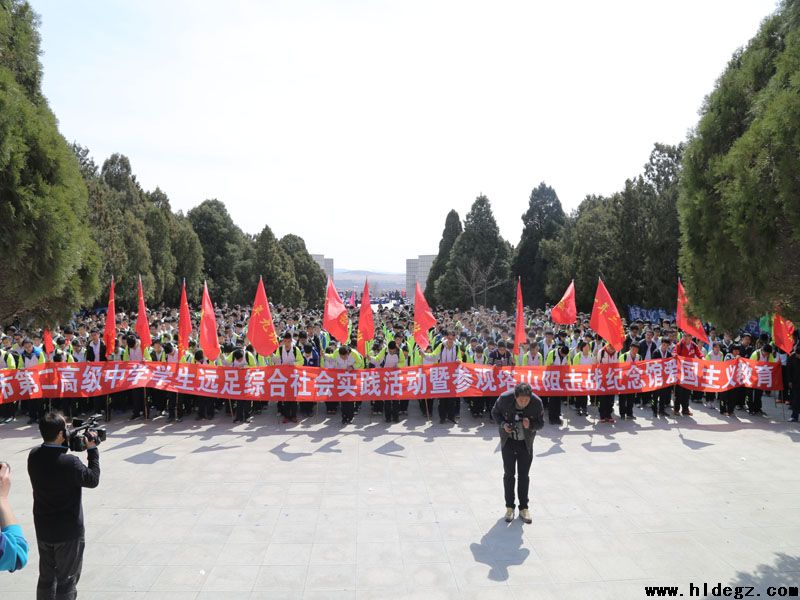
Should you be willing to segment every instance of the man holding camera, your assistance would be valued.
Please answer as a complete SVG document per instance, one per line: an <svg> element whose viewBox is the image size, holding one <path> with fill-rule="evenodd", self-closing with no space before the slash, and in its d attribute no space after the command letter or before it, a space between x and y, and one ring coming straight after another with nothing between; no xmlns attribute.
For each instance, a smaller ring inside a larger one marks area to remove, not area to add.
<svg viewBox="0 0 800 600"><path fill-rule="evenodd" d="M527 525L532 522L528 507L529 473L532 461L532 445L536 431L542 428L544 424L542 400L534 394L530 385L523 382L516 385L514 390L506 392L499 396L492 410L492 416L499 425L504 471L504 487L506 508L505 521L510 523L514 517L515 504L514 500L515 474L517 481L517 494L519 502L519 516Z"/></svg>
<svg viewBox="0 0 800 600"><path fill-rule="evenodd" d="M66 420L60 412L49 412L39 420L39 427L44 443L30 452L28 460L28 468L34 496L33 515L40 559L36 600L74 600L77 596L76 586L80 577L85 543L82 504L82 488L95 488L99 484L100 470L96 435L91 431L86 431L85 444L87 449L88 467L76 456L69 454L67 444L68 436Z"/></svg>

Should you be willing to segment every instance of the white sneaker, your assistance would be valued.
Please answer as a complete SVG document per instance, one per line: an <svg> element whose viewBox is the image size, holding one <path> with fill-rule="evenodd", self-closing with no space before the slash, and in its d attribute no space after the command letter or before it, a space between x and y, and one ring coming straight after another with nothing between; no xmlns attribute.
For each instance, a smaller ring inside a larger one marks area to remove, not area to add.
<svg viewBox="0 0 800 600"><path fill-rule="evenodd" d="M523 522L527 524L531 524L532 523L532 519L531 517L528 509L521 509L519 515Z"/></svg>
<svg viewBox="0 0 800 600"><path fill-rule="evenodd" d="M512 522L514 518L514 509L512 508L507 508L506 510L505 517L505 521L508 523Z"/></svg>

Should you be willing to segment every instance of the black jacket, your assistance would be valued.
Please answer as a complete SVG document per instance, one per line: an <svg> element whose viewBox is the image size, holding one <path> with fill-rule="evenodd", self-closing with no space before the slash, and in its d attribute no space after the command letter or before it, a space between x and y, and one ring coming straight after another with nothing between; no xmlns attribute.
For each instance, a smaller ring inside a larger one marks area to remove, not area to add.
<svg viewBox="0 0 800 600"><path fill-rule="evenodd" d="M492 416L499 425L501 440L501 449L511 436L504 429L503 424L508 423L514 423L517 410L515 397L513 390L504 393L498 397L492 410ZM531 427L524 431L525 442L530 454L532 454L532 444L536 431L543 428L544 424L542 399L533 394L529 403L521 412L521 416L529 418Z"/></svg>
<svg viewBox="0 0 800 600"><path fill-rule="evenodd" d="M96 448L87 450L88 468L76 455L67 453L67 448L42 445L30 451L28 459L28 469L33 491L33 514L37 540L54 543L70 541L84 536L84 528L81 498L83 487L94 488L99 484L100 473L99 452Z"/></svg>
<svg viewBox="0 0 800 600"><path fill-rule="evenodd" d="M648 349L648 342L644 339L639 342L638 348L640 360L644 360ZM652 355L659 347L655 341L651 341L649 345L650 346L651 358L656 358Z"/></svg>
<svg viewBox="0 0 800 600"><path fill-rule="evenodd" d="M86 346L86 362L106 361L106 346L102 340L100 342L99 348L101 356L96 358L94 355L94 350L90 341Z"/></svg>

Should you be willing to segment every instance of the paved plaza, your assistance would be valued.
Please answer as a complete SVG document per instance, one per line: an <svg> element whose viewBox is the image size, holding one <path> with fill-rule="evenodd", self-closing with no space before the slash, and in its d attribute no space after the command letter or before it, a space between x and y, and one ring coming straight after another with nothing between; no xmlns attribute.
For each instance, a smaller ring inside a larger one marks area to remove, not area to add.
<svg viewBox="0 0 800 600"><path fill-rule="evenodd" d="M502 468L496 426L477 423L463 407L460 424L446 426L424 421L414 402L407 421L389 425L363 407L352 426L319 415L290 426L279 424L272 405L251 424L237 425L219 413L213 423L186 420L182 423L111 421L108 441L100 446L101 485L83 493L88 543L78 597L107 600L339 599L606 599L645 598L645 585L676 585L687 598L690 584L756 586L753 592L767 598L767 585L800 585L800 429L787 422L784 407L765 397L766 417L751 417L744 411L733 421L693 403L694 417L651 419L649 410L636 409L637 419L612 426L573 416L563 428L546 425L535 440L532 472L532 525L503 522ZM27 451L40 442L36 428L18 422L0 426L0 457L13 465L12 505L30 541L34 539L31 490L26 471ZM34 599L38 559L34 544L28 567L16 574L0 574L1 600Z"/></svg>

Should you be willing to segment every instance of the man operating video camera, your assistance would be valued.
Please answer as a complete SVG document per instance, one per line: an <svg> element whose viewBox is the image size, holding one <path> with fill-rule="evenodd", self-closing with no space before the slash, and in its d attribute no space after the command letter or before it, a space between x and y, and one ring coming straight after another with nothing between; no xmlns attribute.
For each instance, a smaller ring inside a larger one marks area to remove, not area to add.
<svg viewBox="0 0 800 600"><path fill-rule="evenodd" d="M40 561L36 600L71 600L77 597L76 586L80 578L84 548L84 527L82 505L82 488L96 488L99 483L100 473L98 444L100 435L88 428L76 433L68 430L65 418L60 412L49 412L39 420L39 427L44 443L30 452L28 459L28 470L34 495L33 514ZM70 447L87 448L88 468L77 456L67 453ZM77 434L81 443L75 444Z"/></svg>

